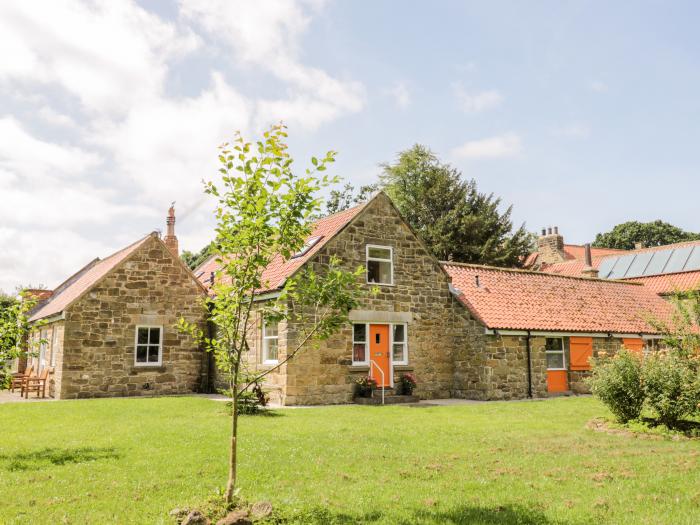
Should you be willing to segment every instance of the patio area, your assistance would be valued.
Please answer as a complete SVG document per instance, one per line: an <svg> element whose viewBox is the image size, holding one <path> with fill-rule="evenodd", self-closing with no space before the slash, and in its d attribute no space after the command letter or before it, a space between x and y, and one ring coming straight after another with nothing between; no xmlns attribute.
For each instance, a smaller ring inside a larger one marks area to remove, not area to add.
<svg viewBox="0 0 700 525"><path fill-rule="evenodd" d="M55 399L48 397L44 398L38 397L37 399L36 393L30 393L28 399L21 396L19 389L16 389L15 392L11 392L8 390L0 390L0 404L7 403L39 402L50 401L56 401Z"/></svg>

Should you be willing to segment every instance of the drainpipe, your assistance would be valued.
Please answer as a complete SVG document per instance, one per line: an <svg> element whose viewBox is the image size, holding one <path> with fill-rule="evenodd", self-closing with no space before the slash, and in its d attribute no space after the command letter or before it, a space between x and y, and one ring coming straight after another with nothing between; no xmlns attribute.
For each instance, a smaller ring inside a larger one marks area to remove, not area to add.
<svg viewBox="0 0 700 525"><path fill-rule="evenodd" d="M527 372L528 394L528 398L533 398L532 389L532 381L531 358L531 333L529 329L527 332L526 343L527 365Z"/></svg>

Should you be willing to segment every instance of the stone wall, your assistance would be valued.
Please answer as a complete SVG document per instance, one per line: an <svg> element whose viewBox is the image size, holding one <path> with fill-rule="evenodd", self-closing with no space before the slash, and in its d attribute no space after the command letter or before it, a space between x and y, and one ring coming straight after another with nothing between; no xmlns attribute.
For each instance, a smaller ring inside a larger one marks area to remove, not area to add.
<svg viewBox="0 0 700 525"><path fill-rule="evenodd" d="M373 244L393 247L393 285L378 285L379 292L375 297L368 294L373 284L366 287L368 293L358 310L380 322L389 319L407 319L408 365L394 367L394 377L405 371L413 371L418 383L416 394L424 399L451 397L454 387L454 364L456 352L469 352L466 347L478 339L472 332L475 326L468 313L449 291L449 279L402 219L386 196L380 194L341 232L324 246L312 260L315 269L320 272L332 256L338 256L349 271L365 265L366 244ZM352 339L351 328L347 327L315 348L306 348L286 365L286 384L283 390L285 404L322 404L351 402L355 379L368 373L367 367L352 366ZM292 325L288 327L284 344L280 339L280 356L300 338L301 327Z"/></svg>
<svg viewBox="0 0 700 525"><path fill-rule="evenodd" d="M180 261L172 255L158 238L152 237L65 311L65 327L60 398L73 398L173 394L198 391L206 379L206 355L189 336L179 332L175 327L180 316L205 328L205 312L201 303L202 291ZM137 325L163 326L162 366L135 366L135 331Z"/></svg>

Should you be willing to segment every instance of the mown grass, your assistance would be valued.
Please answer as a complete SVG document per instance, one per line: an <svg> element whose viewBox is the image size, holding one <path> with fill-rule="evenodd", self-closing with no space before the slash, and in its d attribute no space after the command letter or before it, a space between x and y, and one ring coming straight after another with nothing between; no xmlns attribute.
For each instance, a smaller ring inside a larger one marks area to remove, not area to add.
<svg viewBox="0 0 700 525"><path fill-rule="evenodd" d="M609 413L593 398L572 398L532 402L495 403L432 408L346 406L278 411L272 416L244 416L241 426L240 483L243 497L251 501L269 499L281 514L299 523L454 524L639 523L700 524L700 444L696 441L652 441L594 432L584 427L589 419ZM96 400L68 402L0 405L3 434L0 443L0 523L172 523L167 512L176 507L199 504L220 489L225 479L229 422L223 405L200 397Z"/></svg>

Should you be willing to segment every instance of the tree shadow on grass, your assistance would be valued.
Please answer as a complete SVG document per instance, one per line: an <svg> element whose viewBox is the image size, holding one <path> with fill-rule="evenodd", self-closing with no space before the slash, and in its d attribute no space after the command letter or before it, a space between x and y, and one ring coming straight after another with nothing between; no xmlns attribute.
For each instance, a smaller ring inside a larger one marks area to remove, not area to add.
<svg viewBox="0 0 700 525"><path fill-rule="evenodd" d="M13 454L0 454L0 464L2 470L11 471L16 471L37 470L48 465L56 465L60 466L68 464L75 464L107 459L118 459L120 456L113 447L87 447L65 448L48 447L43 449Z"/></svg>
<svg viewBox="0 0 700 525"><path fill-rule="evenodd" d="M505 525L552 525L558 522L553 522L538 510L518 505L504 505L491 507L459 505L443 509L416 509L412 511L411 516L402 518L393 522L399 525ZM374 511L360 515L334 512L327 508L318 507L305 512L301 515L290 516L289 521L283 519L282 523L302 523L316 525L334 525L369 524L376 523L383 520L388 516L383 511Z"/></svg>

